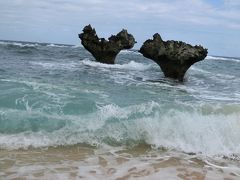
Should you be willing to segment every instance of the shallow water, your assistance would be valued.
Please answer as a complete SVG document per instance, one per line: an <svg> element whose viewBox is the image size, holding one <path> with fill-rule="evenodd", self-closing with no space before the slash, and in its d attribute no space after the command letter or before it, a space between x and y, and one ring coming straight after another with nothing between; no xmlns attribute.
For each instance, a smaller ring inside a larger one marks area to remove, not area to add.
<svg viewBox="0 0 240 180"><path fill-rule="evenodd" d="M186 154L174 151L170 151L162 149L154 150L150 146L140 145L130 149L113 148L109 149L109 147L101 148L94 148L84 145L79 145L75 146L61 147L56 148L3 151L0 152L1 167L0 176L5 179L13 179L17 178L28 179L107 179L117 179L119 180L136 178L141 179L159 179L160 177L166 179L194 179L198 180L205 179L239 179L240 171L236 166L238 166L238 161L232 159L212 158L202 157L198 155L190 154Z"/></svg>
<svg viewBox="0 0 240 180"><path fill-rule="evenodd" d="M81 160L75 160L76 167L86 168L86 172L95 171L98 175L90 176L98 178L108 177L107 169L94 162L99 158L98 151L103 152L112 162L116 161L116 156L111 154L111 150L118 151L120 149L128 152L137 147L144 150L124 165L125 170L118 167L122 173L114 176L115 178L126 175L128 179L134 176L126 172L130 169L134 168L132 164L144 165L140 158L150 155L146 149L157 156L173 158L178 159L180 165L169 165L164 176L171 176L171 171L177 178L182 178L177 169L186 165L185 174L193 173L189 159L197 158L197 176L206 176L235 178L239 176L240 130L240 59L232 58L209 56L203 61L192 66L187 73L183 84L164 77L159 67L154 63L134 51L124 51L119 54L115 65L107 65L95 62L91 55L81 47L76 46L15 42L6 42L0 41L0 48L0 156L3 161L5 156L14 156L11 166L6 165L0 176L10 179L16 175L6 175L10 171L16 171L19 167L26 168L25 172L32 172L31 168L43 167L36 171L45 178L56 177L59 171L55 170L54 163L49 160L50 165L43 165L39 159L31 164L32 157L37 153L44 159L45 155L56 150L56 159L66 152L71 157L71 150L84 149L86 144L90 153ZM154 178L161 174L147 166L145 171L150 171L147 176ZM70 160L63 158L60 164L61 168L68 168ZM21 161L21 154L29 155L29 157ZM46 172L48 166L53 166L53 172ZM88 158L96 159L88 165ZM145 160L150 164L157 159ZM81 172L75 176L88 175ZM136 174L141 168L137 167ZM76 155L82 157L81 152ZM23 172L20 176L26 177ZM116 166L109 162L110 166ZM66 176L70 177L69 172Z"/></svg>

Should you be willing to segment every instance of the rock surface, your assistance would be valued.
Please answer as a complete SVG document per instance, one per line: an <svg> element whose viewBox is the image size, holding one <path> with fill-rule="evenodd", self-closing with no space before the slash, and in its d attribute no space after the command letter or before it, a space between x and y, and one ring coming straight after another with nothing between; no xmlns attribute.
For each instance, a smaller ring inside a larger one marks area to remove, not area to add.
<svg viewBox="0 0 240 180"><path fill-rule="evenodd" d="M192 65L197 62L202 60L206 57L208 52L207 49L206 49L199 45L200 46L193 46L189 44L179 41L163 41L161 37L157 32L153 37L153 40L149 40L145 41L139 51L145 57L151 59L157 63L161 68L165 76L172 78L180 80L178 81L183 81L184 76L186 72L190 67Z"/></svg>
<svg viewBox="0 0 240 180"><path fill-rule="evenodd" d="M127 30L123 30L116 35L113 35L106 40L103 38L99 38L96 33L95 29L93 29L90 25L84 27L83 31L84 32L78 35L81 40L82 45L93 55L96 60L102 63L110 64L114 64L115 60L116 57L119 52L124 49L131 49L134 45L136 43L134 38L132 34L128 34Z"/></svg>

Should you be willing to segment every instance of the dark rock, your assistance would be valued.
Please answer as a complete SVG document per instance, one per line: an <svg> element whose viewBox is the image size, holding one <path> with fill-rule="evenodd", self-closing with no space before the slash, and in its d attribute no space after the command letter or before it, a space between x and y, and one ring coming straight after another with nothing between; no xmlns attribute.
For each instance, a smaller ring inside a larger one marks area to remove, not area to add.
<svg viewBox="0 0 240 180"><path fill-rule="evenodd" d="M95 29L94 29L89 25L84 27L83 31L84 32L78 35L81 40L82 45L93 55L96 60L102 63L110 64L114 64L115 59L117 55L121 50L125 49L129 49L133 47L136 42L133 36L134 35L128 34L127 30L123 30L116 35L112 35L107 41L103 38L99 38L96 33Z"/></svg>
<svg viewBox="0 0 240 180"><path fill-rule="evenodd" d="M153 40L146 40L140 49L139 52L143 54L144 57L151 59L157 63L161 68L165 76L172 78L180 80L178 81L183 81L184 76L186 72L190 67L192 65L197 62L202 60L206 57L208 52L207 49L206 49L199 45L200 46L193 46L189 44L179 41L163 41L161 37L157 32L153 37Z"/></svg>

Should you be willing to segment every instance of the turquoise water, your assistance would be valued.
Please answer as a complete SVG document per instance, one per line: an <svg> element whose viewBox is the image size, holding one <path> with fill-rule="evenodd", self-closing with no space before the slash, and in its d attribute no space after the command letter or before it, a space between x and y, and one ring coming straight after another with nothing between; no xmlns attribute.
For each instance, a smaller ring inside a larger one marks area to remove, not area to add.
<svg viewBox="0 0 240 180"><path fill-rule="evenodd" d="M105 145L117 147L122 146L131 147L140 144L150 145L154 148L162 147L179 151L198 153L209 155L224 155L240 154L240 59L232 58L209 56L203 61L192 66L187 73L185 81L181 83L164 77L158 65L134 51L123 51L118 56L115 65L106 65L95 62L93 58L86 50L79 46L75 46L1 41L0 46L0 149L38 148L64 145L85 144L100 147Z"/></svg>

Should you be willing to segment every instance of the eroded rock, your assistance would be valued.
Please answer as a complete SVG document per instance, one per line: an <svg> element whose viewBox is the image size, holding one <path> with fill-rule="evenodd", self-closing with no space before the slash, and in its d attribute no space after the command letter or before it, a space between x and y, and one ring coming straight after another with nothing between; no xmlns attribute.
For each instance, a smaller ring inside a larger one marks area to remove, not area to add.
<svg viewBox="0 0 240 180"><path fill-rule="evenodd" d="M189 44L185 43L181 41L163 41L161 37L158 33L154 34L152 41L151 39L150 39L144 42L144 43L140 49L139 52L143 54L144 57L151 59L157 63L161 68L165 76L183 81L184 76L186 72L190 67L192 65L197 62L202 60L206 57L208 52L207 49L206 49L199 45L200 46L193 46Z"/></svg>
<svg viewBox="0 0 240 180"><path fill-rule="evenodd" d="M103 38L99 38L96 33L95 29L90 26L92 25L84 26L83 33L79 34L79 37L81 40L82 45L91 53L98 62L109 64L114 64L115 60L116 57L119 52L124 49L131 49L134 45L136 43L134 38L132 34L128 34L127 30L124 29L116 35L113 35L106 40Z"/></svg>

